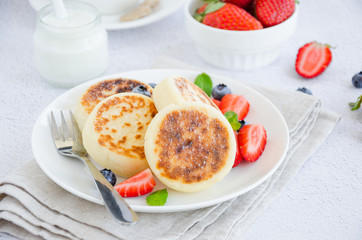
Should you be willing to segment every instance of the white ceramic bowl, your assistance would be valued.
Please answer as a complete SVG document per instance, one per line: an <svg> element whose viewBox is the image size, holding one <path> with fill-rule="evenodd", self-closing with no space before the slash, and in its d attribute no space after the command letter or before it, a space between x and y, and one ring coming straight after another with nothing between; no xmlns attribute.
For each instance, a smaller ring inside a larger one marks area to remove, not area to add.
<svg viewBox="0 0 362 240"><path fill-rule="evenodd" d="M142 1L143 0L80 0L86 2L93 5L98 8L99 11L103 14L116 14L125 13L130 11L138 6Z"/></svg>
<svg viewBox="0 0 362 240"><path fill-rule="evenodd" d="M188 33L195 43L198 54L207 62L215 66L222 68L238 70L249 70L262 67L271 63L278 57L284 45L296 30L298 11L298 6L296 5L295 11L292 16L283 22L275 26L259 30L243 31L233 31L214 28L203 24L195 20L192 16L196 9L203 4L202 0L189 0L185 6L185 24Z"/></svg>

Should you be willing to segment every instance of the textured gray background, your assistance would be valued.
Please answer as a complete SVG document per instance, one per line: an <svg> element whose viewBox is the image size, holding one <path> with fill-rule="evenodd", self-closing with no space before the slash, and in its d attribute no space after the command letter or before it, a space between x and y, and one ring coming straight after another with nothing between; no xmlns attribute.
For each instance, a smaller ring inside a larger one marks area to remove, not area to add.
<svg viewBox="0 0 362 240"><path fill-rule="evenodd" d="M210 72L265 85L293 89L303 86L310 88L314 94L322 99L323 106L342 115L342 120L332 134L316 153L306 163L289 186L261 217L257 219L245 236L245 239L362 239L362 109L352 113L348 107L348 102L353 101L362 93L362 89L355 89L351 83L351 77L362 69L362 1L358 0L339 1L335 0L305 0L300 2L300 12L297 32L286 46L278 60L266 67L255 71L245 72L232 71L214 68L202 61L196 53L193 44L185 31L184 25L183 9L179 9L176 13L156 23L135 29L109 32L110 65L106 74L116 73L131 70L149 68L158 57L163 55L176 58ZM39 77L34 67L32 41L32 36L35 29L35 13L26 0L0 0L0 7L0 131L1 135L0 150L0 178L6 175L12 170L33 158L30 143L32 128L39 114L52 100L66 90L50 86ZM314 79L306 80L298 76L294 69L295 58L299 47L313 39L335 46L332 63L325 73ZM0 240L10 236L0 233ZM290 108L298 108L292 104Z"/></svg>

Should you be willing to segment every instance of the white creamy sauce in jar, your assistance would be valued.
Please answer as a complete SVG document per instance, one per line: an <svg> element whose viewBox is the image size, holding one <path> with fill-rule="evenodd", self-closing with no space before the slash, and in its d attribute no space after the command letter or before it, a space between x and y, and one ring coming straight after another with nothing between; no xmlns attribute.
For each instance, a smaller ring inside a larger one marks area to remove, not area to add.
<svg viewBox="0 0 362 240"><path fill-rule="evenodd" d="M95 15L89 12L82 10L73 9L69 9L67 12L67 18L63 19L59 19L56 17L54 12L52 12L42 18L42 21L47 24L54 27L67 27L65 28L77 27L82 26L93 21L96 17Z"/></svg>
<svg viewBox="0 0 362 240"><path fill-rule="evenodd" d="M38 15L38 24L34 36L35 58L36 65L40 75L51 83L58 86L65 87L72 87L80 83L98 76L102 74L106 69L108 65L108 51L107 34L101 23L99 14L95 8L93 12L91 6L84 3L74 3L70 2L67 10L68 16L66 19L58 19L51 10L46 11L42 9Z"/></svg>

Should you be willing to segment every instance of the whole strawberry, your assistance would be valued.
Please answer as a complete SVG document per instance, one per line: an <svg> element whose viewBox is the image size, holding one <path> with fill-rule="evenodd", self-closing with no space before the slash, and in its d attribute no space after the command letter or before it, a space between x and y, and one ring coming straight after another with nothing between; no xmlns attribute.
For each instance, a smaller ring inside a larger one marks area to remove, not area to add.
<svg viewBox="0 0 362 240"><path fill-rule="evenodd" d="M256 0L255 7L255 11L257 19L261 22L264 27L270 27L279 24L287 19L294 13L295 9L295 1L293 0Z"/></svg>
<svg viewBox="0 0 362 240"><path fill-rule="evenodd" d="M254 0L223 0L223 2L230 3L231 3L240 7L241 8L243 8L245 10L249 9L249 8L251 5L253 1Z"/></svg>
<svg viewBox="0 0 362 240"><path fill-rule="evenodd" d="M204 24L213 27L226 30L254 30L263 28L262 24L256 19L243 9L233 4L229 3L225 3L218 1L213 1L203 5L203 6L196 10L194 18Z"/></svg>

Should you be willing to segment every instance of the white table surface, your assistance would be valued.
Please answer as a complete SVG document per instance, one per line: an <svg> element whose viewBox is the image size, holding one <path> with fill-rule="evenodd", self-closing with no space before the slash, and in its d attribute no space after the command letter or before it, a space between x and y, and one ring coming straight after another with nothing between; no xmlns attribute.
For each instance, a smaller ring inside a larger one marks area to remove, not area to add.
<svg viewBox="0 0 362 240"><path fill-rule="evenodd" d="M246 80L265 85L293 89L304 86L310 88L322 101L324 107L340 114L343 118L329 138L303 166L288 187L280 196L255 222L246 234L244 239L362 239L362 109L354 112L349 110L348 102L355 101L362 91L353 87L350 80L354 74L362 70L362 1L358 0L339 1L335 0L302 0L300 4L300 13L297 31L285 48L278 60L268 66L258 70L247 72L231 71L215 68L203 62L196 52L193 44L184 27L183 9L179 9L176 13L156 23L135 29L115 31L109 32L110 64L106 74L116 73L131 70L149 68L156 59L163 55L184 61L191 65L199 67L205 71L232 77L241 81ZM32 36L35 29L35 13L26 0L0 0L0 7L0 131L1 135L0 150L0 177L4 177L12 170L33 159L30 140L33 126L39 114L52 100L66 90L49 85L39 77L35 68L33 58ZM307 80L298 76L294 69L295 58L299 47L314 39L334 46L332 63L324 74L314 79ZM12 238L5 234L0 234L0 239ZM291 109L299 107L291 105Z"/></svg>

